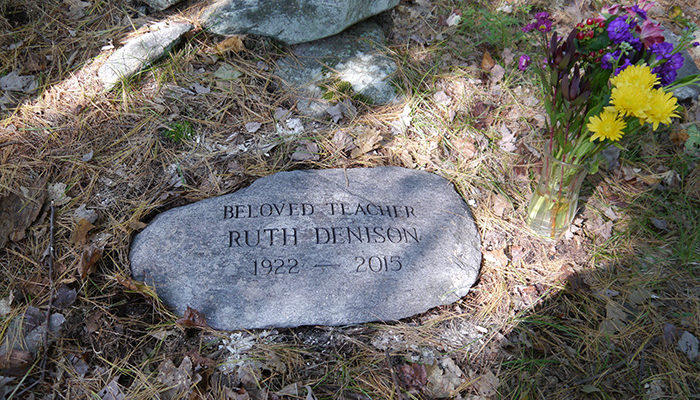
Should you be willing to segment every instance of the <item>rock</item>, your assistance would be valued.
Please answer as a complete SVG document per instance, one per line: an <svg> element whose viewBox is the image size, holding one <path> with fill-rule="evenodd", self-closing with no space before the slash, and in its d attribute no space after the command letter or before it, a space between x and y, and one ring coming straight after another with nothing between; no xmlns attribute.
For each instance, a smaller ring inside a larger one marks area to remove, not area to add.
<svg viewBox="0 0 700 400"><path fill-rule="evenodd" d="M114 52L98 70L98 76L105 86L106 91L110 89L119 81L139 71L164 55L175 45L179 42L181 36L193 28L192 24L181 22L177 23L159 23L152 26L149 32L130 40L121 48Z"/></svg>
<svg viewBox="0 0 700 400"><path fill-rule="evenodd" d="M203 312L210 327L229 330L310 325L342 325L376 321L392 321L418 314L436 306L454 302L466 294L477 278L481 260L479 235L468 207L447 180L430 173L395 167L363 169L303 170L279 173L257 180L249 188L167 211L159 215L134 239L129 256L134 279L153 285L162 300L182 315L188 306Z"/></svg>
<svg viewBox="0 0 700 400"><path fill-rule="evenodd" d="M152 8L156 10L161 11L166 9L171 6L181 2L183 0L143 0L144 4L145 3Z"/></svg>
<svg viewBox="0 0 700 400"><path fill-rule="evenodd" d="M269 0L219 0L203 11L201 22L202 26L214 33L223 35L242 34L253 34L271 37L289 44L295 44L312 41L333 35L360 21L396 6L400 0L289 0L285 1Z"/></svg>
<svg viewBox="0 0 700 400"><path fill-rule="evenodd" d="M677 76L676 80L679 80L691 75L700 74L700 70L688 52L684 50L682 53L684 61L682 67L677 72ZM673 94L679 101L692 100L697 99L700 92L700 85L689 85L673 90ZM663 34L666 40L676 46L679 44L679 37L668 30L664 30Z"/></svg>
<svg viewBox="0 0 700 400"><path fill-rule="evenodd" d="M681 351L686 354L691 361L698 357L699 353L699 349L700 341L693 335L689 331L684 331L679 340L677 344L677 348Z"/></svg>
<svg viewBox="0 0 700 400"><path fill-rule="evenodd" d="M385 38L379 26L372 22L366 22L336 36L313 42L292 46L292 56L288 56L278 61L275 73L298 98L297 109L302 114L318 118L325 117L330 104L327 100L323 99L324 95L333 90L341 91L351 88L353 93L375 104L386 104L395 100L397 95L389 80L397 68L395 62L379 50Z"/></svg>

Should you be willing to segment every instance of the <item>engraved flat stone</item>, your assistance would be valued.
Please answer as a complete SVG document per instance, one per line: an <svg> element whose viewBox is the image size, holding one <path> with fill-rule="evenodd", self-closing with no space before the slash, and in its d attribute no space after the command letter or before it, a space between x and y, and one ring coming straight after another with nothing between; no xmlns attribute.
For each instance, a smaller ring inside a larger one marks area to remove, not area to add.
<svg viewBox="0 0 700 400"><path fill-rule="evenodd" d="M161 299L180 314L189 306L203 312L212 327L226 330L309 325L342 325L374 321L392 321L418 314L436 306L452 303L465 295L477 279L481 261L479 235L468 207L449 181L430 173L395 167L292 171L278 173L258 180L245 189L170 210L157 216L133 241L130 258L133 277L154 286Z"/></svg>

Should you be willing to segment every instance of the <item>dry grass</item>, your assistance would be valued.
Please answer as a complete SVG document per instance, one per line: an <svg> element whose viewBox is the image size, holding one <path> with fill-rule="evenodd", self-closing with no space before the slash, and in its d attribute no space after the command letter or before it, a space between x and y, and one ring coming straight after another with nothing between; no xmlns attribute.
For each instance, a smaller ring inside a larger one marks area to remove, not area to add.
<svg viewBox="0 0 700 400"><path fill-rule="evenodd" d="M60 2L12 2L0 4L0 47L23 41L16 50L0 52L0 75L27 66L31 58L51 56L52 61L34 73L42 77L39 91L3 114L0 124L0 196L19 192L46 177L49 183L64 183L69 201L57 208L54 283L77 291L77 301L59 311L68 319L60 336L50 348L46 381L32 389L36 396L52 393L59 398L93 398L113 380L128 398L154 398L168 387L157 376L170 373L187 357L194 365L186 390L173 398L244 398L275 398L272 394L286 388L287 398L305 398L307 384L318 398L398 399L392 372L405 363L432 364L449 357L465 375L453 398L696 398L700 388L698 364L663 341L665 323L700 336L698 164L668 139L668 132L646 133L641 140L627 142L621 161L624 168L639 168L632 176L619 169L588 177L583 192L585 209L577 221L578 231L570 238L553 244L528 235L523 216L539 160L538 115L543 114L531 79L509 64L505 78L496 84L478 67L485 49L501 62L501 49L488 43L470 44L477 33L449 28L439 22L456 9L479 9L476 4L444 0L419 15L417 5L405 1L394 14L394 27L390 51L401 67L395 78L405 97L401 104L377 108L358 103L358 117L338 124L304 119L305 135L320 146L320 160L304 163L289 161L296 144L275 139L274 109L294 106L269 73L284 50L263 38L246 38L246 52L216 54L217 39L197 30L173 54L111 92L103 93L94 74L111 50L100 50L112 40L115 46L134 32L135 11L124 1L93 2L82 19L61 18L68 12ZM127 256L131 238L152 216L169 208L240 189L258 177L293 168L363 167L395 165L431 171L448 178L471 205L481 232L485 258L479 283L463 300L396 323L340 327L307 327L266 332L227 333L181 327L149 288L131 281ZM47 206L24 238L0 249L0 299L13 295L12 313L0 318L0 337L6 332L11 320L31 306L47 307L50 285L42 255L49 244ZM94 271L82 280L78 270L83 247L70 239L76 227L75 210L83 203L100 215L88 239L105 250ZM335 138L345 135L358 144L372 129L382 134L378 148L354 158ZM211 75L223 61L245 73L238 81L218 82ZM499 148L504 126L517 135L516 150L508 153ZM8 384L21 390L40 376L37 367ZM193 18L198 9L185 9L153 18ZM182 94L193 82L212 88L210 94ZM167 139L167 132L179 129L192 133L177 141ZM664 219L672 229L657 230L650 218ZM244 127L247 122L261 122L261 130L251 134ZM608 220L614 223L610 236L599 229ZM428 40L425 45L409 39L413 32ZM495 392L485 382L496 376ZM613 221L606 212L609 207L619 217ZM675 170L679 179L663 182ZM431 398L425 391L414 398Z"/></svg>

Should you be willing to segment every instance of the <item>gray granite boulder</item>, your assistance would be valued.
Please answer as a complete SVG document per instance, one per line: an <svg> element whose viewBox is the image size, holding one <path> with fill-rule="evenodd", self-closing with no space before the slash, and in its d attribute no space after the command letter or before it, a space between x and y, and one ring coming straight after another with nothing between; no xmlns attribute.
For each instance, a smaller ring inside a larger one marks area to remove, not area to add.
<svg viewBox="0 0 700 400"><path fill-rule="evenodd" d="M683 65L677 72L677 76L676 81L692 75L700 74L700 70L688 52L683 50L682 54L684 60ZM697 99L700 94L700 85L690 85L675 89L673 92L674 96L680 101ZM680 37L667 30L664 30L664 36L666 40L675 46L679 44Z"/></svg>
<svg viewBox="0 0 700 400"><path fill-rule="evenodd" d="M360 21L396 6L400 0L283 0L219 0L204 11L201 20L202 26L212 32L220 35L243 34L254 34L271 37L289 44L296 44L315 40L333 35Z"/></svg>
<svg viewBox="0 0 700 400"><path fill-rule="evenodd" d="M258 180L245 189L170 210L158 215L133 241L129 257L134 278L153 286L164 303L182 315L188 306L201 311L212 327L225 330L310 325L343 325L374 321L392 321L418 314L436 306L451 303L464 296L477 279L481 260L479 235L469 208L447 180L430 173L394 167L364 169L304 170L278 173Z"/></svg>
<svg viewBox="0 0 700 400"><path fill-rule="evenodd" d="M159 11L164 10L173 5L181 2L184 0L143 0L144 4L145 3L152 8Z"/></svg>
<svg viewBox="0 0 700 400"><path fill-rule="evenodd" d="M286 89L295 94L298 100L297 107L302 114L321 118L330 104L323 96L330 90L337 90L338 85L349 85L354 95L360 95L364 100L374 104L387 104L396 99L397 95L391 83L391 79L397 68L397 64L382 51L386 39L378 25L372 22L363 22L340 34L313 42L292 46L292 55L279 59L274 73L285 83Z"/></svg>
<svg viewBox="0 0 700 400"><path fill-rule="evenodd" d="M98 76L108 91L120 80L126 78L139 71L164 55L175 45L179 42L181 36L193 28L191 24L183 22L176 23L159 23L152 26L148 32L130 40L122 47L114 52L98 70Z"/></svg>

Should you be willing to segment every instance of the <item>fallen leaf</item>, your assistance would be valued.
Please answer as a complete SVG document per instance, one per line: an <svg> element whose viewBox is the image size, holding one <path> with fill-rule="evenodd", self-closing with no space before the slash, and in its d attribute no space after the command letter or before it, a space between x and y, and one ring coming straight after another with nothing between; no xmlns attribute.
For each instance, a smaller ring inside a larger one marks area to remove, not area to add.
<svg viewBox="0 0 700 400"><path fill-rule="evenodd" d="M379 147L381 139L382 139L380 131L375 129L366 129L354 139L354 143L357 147L351 151L351 158L357 158Z"/></svg>
<svg viewBox="0 0 700 400"><path fill-rule="evenodd" d="M289 157L293 161L318 161L320 158L318 145L314 142L307 140L299 140L299 144L294 153Z"/></svg>
<svg viewBox="0 0 700 400"><path fill-rule="evenodd" d="M310 386L308 385L305 386L305 387L307 391L307 395L305 399L306 400L317 400L317 399L313 393L313 392Z"/></svg>
<svg viewBox="0 0 700 400"><path fill-rule="evenodd" d="M463 157L466 159L472 159L477 154L477 150L475 145L474 140L468 137L456 137L452 139L451 138L450 143L455 150Z"/></svg>
<svg viewBox="0 0 700 400"><path fill-rule="evenodd" d="M23 72L32 73L44 71L47 67L47 59L43 55L33 52L28 53L23 66Z"/></svg>
<svg viewBox="0 0 700 400"><path fill-rule="evenodd" d="M157 380L164 385L167 389L158 393L161 400L170 400L176 398L187 398L187 396L181 396L190 390L190 388L196 379L193 373L193 367L192 362L188 356L185 356L177 369L171 360L167 359L159 365L158 370Z"/></svg>
<svg viewBox="0 0 700 400"><path fill-rule="evenodd" d="M462 17L459 15L455 13L452 13L446 20L446 25L451 27L452 26L458 25L461 20Z"/></svg>
<svg viewBox="0 0 700 400"><path fill-rule="evenodd" d="M12 291L9 292L11 293L7 297L0 299L0 317L3 317L8 314L12 311L11 304L13 300L14 296Z"/></svg>
<svg viewBox="0 0 700 400"><path fill-rule="evenodd" d="M217 78L223 80L233 80L237 79L244 74L229 64L228 63L224 63L215 71L213 75Z"/></svg>
<svg viewBox="0 0 700 400"><path fill-rule="evenodd" d="M493 208L495 215L499 217L503 217L505 210L510 208L511 204L503 195L499 194L493 194Z"/></svg>
<svg viewBox="0 0 700 400"><path fill-rule="evenodd" d="M254 133L258 131L261 127L263 125L259 122L249 122L245 124L245 128L248 133Z"/></svg>
<svg viewBox="0 0 700 400"><path fill-rule="evenodd" d="M49 200L54 202L54 206L58 207L68 203L72 199L66 195L66 191L67 185L64 183L57 182L49 185L48 190Z"/></svg>
<svg viewBox="0 0 700 400"><path fill-rule="evenodd" d="M481 64L481 68L487 72L491 70L496 64L490 53L487 51L485 51L482 58Z"/></svg>
<svg viewBox="0 0 700 400"><path fill-rule="evenodd" d="M76 225L71 235L70 239L70 243L78 247L82 247L86 244L87 240L87 235L91 229L96 228L86 219L80 219Z"/></svg>
<svg viewBox="0 0 700 400"><path fill-rule="evenodd" d="M218 53L225 53L231 51L236 53L241 52L246 50L243 40L244 36L238 35L234 35L223 40L217 44L215 48Z"/></svg>
<svg viewBox="0 0 700 400"><path fill-rule="evenodd" d="M692 361L698 357L699 353L699 349L700 341L693 335L689 331L684 331L679 340L677 344L677 348L684 353Z"/></svg>
<svg viewBox="0 0 700 400"><path fill-rule="evenodd" d="M487 372L478 378L474 385L479 395L487 398L496 395L497 391L500 381L491 370L487 370Z"/></svg>
<svg viewBox="0 0 700 400"><path fill-rule="evenodd" d="M35 187L23 189L21 194L12 193L0 198L0 249L4 248L8 240L18 241L24 238L26 229L32 224L39 214L43 206L46 196L46 192L43 188L47 181L44 179L40 179L40 183Z"/></svg>
<svg viewBox="0 0 700 400"><path fill-rule="evenodd" d="M415 393L420 392L427 383L427 372L425 366L426 365L414 363L408 363L398 366L398 377L401 384L409 393Z"/></svg>
<svg viewBox="0 0 700 400"><path fill-rule="evenodd" d="M33 361L33 355L28 351L12 349L10 351L4 354L0 355L0 375L11 376L22 376L27 372Z"/></svg>
<svg viewBox="0 0 700 400"><path fill-rule="evenodd" d="M669 323L665 323L663 327L663 340L666 345L673 345L680 337L680 333L677 327Z"/></svg>
<svg viewBox="0 0 700 400"><path fill-rule="evenodd" d="M339 130L335 132L332 140L336 147L342 151L350 151L356 147L351 136L347 132L342 130Z"/></svg>
<svg viewBox="0 0 700 400"><path fill-rule="evenodd" d="M430 398L453 398L454 392L463 382L463 373L451 358L445 356L436 363L432 365L426 366L427 380L426 386L423 392Z"/></svg>
<svg viewBox="0 0 700 400"><path fill-rule="evenodd" d="M592 385L588 384L587 385L583 385L581 388L581 391L587 394L595 393L596 392L600 392L600 389Z"/></svg>
<svg viewBox="0 0 700 400"><path fill-rule="evenodd" d="M516 149L515 143L516 137L514 133L504 124L500 126L499 131L501 135L501 139L499 140L498 144L501 149L506 152L514 152Z"/></svg>
<svg viewBox="0 0 700 400"><path fill-rule="evenodd" d="M490 78L491 82L498 82L504 78L506 70L501 66L497 64L491 68L490 73Z"/></svg>
<svg viewBox="0 0 700 400"><path fill-rule="evenodd" d="M566 264L560 268L559 273L557 277L557 281L567 284L569 289L573 291L582 290L586 291L590 291L590 286L585 282L577 271L576 272L570 264Z"/></svg>
<svg viewBox="0 0 700 400"><path fill-rule="evenodd" d="M495 250L489 251L484 252L484 259L494 264L498 267L505 267L508 263L508 258L505 253L503 248Z"/></svg>
<svg viewBox="0 0 700 400"><path fill-rule="evenodd" d="M669 133L669 138L675 145L679 146L684 145L687 140L689 139L689 135L687 131L688 130L686 130L675 129L670 132Z"/></svg>
<svg viewBox="0 0 700 400"><path fill-rule="evenodd" d="M433 94L433 99L437 105L448 106L451 102L451 98L443 91L442 90Z"/></svg>
<svg viewBox="0 0 700 400"><path fill-rule="evenodd" d="M612 300L608 300L606 306L606 319L600 323L600 327L601 331L611 334L615 334L620 331L626 326L629 315L625 309L620 305Z"/></svg>
<svg viewBox="0 0 700 400"><path fill-rule="evenodd" d="M336 105L326 108L325 112L331 116L331 120L335 123L337 123L341 120L343 116L341 103L336 104Z"/></svg>
<svg viewBox="0 0 700 400"><path fill-rule="evenodd" d="M195 327L208 328L205 316L197 310L188 306L182 318L175 320L177 324L187 327Z"/></svg>
<svg viewBox="0 0 700 400"><path fill-rule="evenodd" d="M72 365L77 375L82 378L86 375L89 370L89 366L83 358L72 354L69 354L66 358Z"/></svg>
<svg viewBox="0 0 700 400"><path fill-rule="evenodd" d="M61 285L56 291L53 301L53 306L58 309L65 308L73 304L77 297L77 292L65 285Z"/></svg>
<svg viewBox="0 0 700 400"><path fill-rule="evenodd" d="M38 81L34 75L20 75L17 71L13 71L0 78L0 90L19 92L30 93L34 92L38 87Z"/></svg>
<svg viewBox="0 0 700 400"><path fill-rule="evenodd" d="M126 399L126 395L122 391L120 386L118 383L119 376L117 376L98 392L97 395L101 400L122 400Z"/></svg>
<svg viewBox="0 0 700 400"><path fill-rule="evenodd" d="M91 274L95 271L97 262L100 258L104 249L91 244L84 248L80 256L78 264L78 272L81 278L81 279L85 279Z"/></svg>
<svg viewBox="0 0 700 400"><path fill-rule="evenodd" d="M514 60L515 55L510 48L504 48L504 49L501 54L505 66L508 67Z"/></svg>
<svg viewBox="0 0 700 400"><path fill-rule="evenodd" d="M140 230L144 229L147 225L147 224L141 221L137 220L133 220L128 223L128 227L134 230Z"/></svg>
<svg viewBox="0 0 700 400"><path fill-rule="evenodd" d="M189 88L189 89L197 94L207 94L211 92L211 89L200 84L195 82Z"/></svg>

